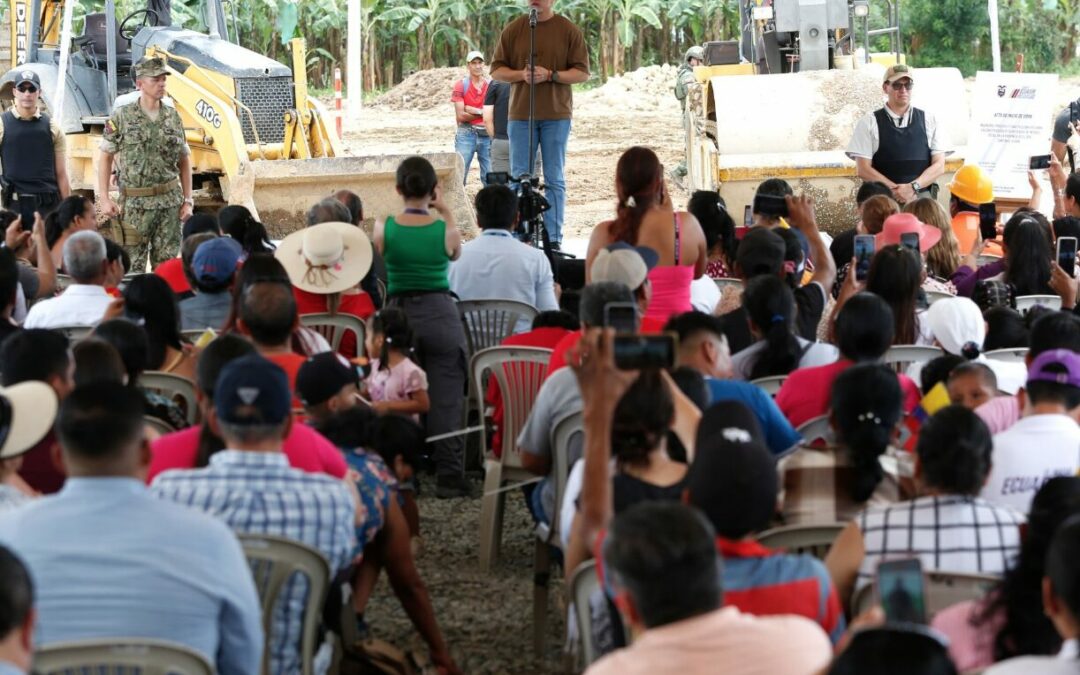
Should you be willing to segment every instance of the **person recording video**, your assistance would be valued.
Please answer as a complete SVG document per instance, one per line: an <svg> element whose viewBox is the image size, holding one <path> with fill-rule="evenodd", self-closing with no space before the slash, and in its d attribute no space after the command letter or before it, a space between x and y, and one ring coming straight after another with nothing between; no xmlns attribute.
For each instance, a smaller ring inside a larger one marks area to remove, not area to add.
<svg viewBox="0 0 1080 675"><path fill-rule="evenodd" d="M509 136L511 175L515 180L531 172L530 160L540 148L546 196L551 206L543 215L551 249L557 250L560 246L566 201L564 171L565 157L572 116L572 85L586 81L590 77L588 52L581 30L566 18L555 14L552 0L528 0L529 12L508 24L501 33L491 64L491 78L512 84L507 132ZM530 34L535 25L535 63L529 71ZM532 141L530 148L530 84L533 88Z"/></svg>

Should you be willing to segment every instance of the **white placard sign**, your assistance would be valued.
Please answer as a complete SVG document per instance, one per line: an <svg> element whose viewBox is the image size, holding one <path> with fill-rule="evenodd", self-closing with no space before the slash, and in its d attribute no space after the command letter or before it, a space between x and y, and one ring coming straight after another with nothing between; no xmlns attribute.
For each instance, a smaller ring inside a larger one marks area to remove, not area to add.
<svg viewBox="0 0 1080 675"><path fill-rule="evenodd" d="M1058 78L1055 74L1002 73L978 72L972 96L971 121L967 162L977 164L991 175L996 198L1026 199L1032 194L1027 176L1030 156L1049 152L1052 124L1054 96Z"/></svg>

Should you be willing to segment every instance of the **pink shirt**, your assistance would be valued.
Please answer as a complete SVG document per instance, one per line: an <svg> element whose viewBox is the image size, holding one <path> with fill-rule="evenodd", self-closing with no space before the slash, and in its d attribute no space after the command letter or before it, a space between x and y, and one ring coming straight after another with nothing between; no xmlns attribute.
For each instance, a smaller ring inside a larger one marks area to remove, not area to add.
<svg viewBox="0 0 1080 675"><path fill-rule="evenodd" d="M648 278L651 283L652 295L645 316L664 323L672 316L693 310L690 287L694 277L694 267L685 265L673 265L671 266L658 266L648 272Z"/></svg>
<svg viewBox="0 0 1080 675"><path fill-rule="evenodd" d="M648 630L629 646L600 659L586 671L586 675L627 675L665 673L678 673L682 675L712 674L722 672L726 675L808 675L823 672L832 659L832 647L827 635L816 623L803 617L791 616L757 617L742 613L734 607L726 607L700 616Z"/></svg>
<svg viewBox="0 0 1080 675"><path fill-rule="evenodd" d="M294 421L282 449L293 468L312 473L325 473L338 478L345 477L347 465L341 451L328 440L307 425ZM194 469L201 427L195 426L160 437L151 446L152 456L147 478L148 484L161 472L172 469Z"/></svg>
<svg viewBox="0 0 1080 675"><path fill-rule="evenodd" d="M984 669L994 663L994 643L998 632L1004 627L1005 619L1003 612L999 611L987 621L977 626L972 625L972 617L981 616L983 609L982 602L972 600L954 604L937 613L932 620L932 627L946 636L949 641L949 655L960 672Z"/></svg>
<svg viewBox="0 0 1080 675"><path fill-rule="evenodd" d="M1018 397L1013 396L1002 396L991 399L979 406L974 412L984 421L993 435L1006 431L1018 422L1022 416Z"/></svg>
<svg viewBox="0 0 1080 675"><path fill-rule="evenodd" d="M410 399L412 393L419 391L426 391L428 387L426 373L410 359L406 358L395 366L385 370L381 369L379 360L374 358L371 362L371 373L365 381L371 402L394 401L406 401Z"/></svg>

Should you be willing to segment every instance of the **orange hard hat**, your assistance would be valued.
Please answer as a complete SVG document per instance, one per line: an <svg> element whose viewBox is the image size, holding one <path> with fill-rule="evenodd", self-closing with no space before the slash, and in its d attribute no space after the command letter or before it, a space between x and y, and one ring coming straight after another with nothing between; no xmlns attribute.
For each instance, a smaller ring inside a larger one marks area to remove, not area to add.
<svg viewBox="0 0 1080 675"><path fill-rule="evenodd" d="M948 187L952 195L965 202L976 205L994 202L993 186L989 175L978 166L973 164L964 164L956 173Z"/></svg>

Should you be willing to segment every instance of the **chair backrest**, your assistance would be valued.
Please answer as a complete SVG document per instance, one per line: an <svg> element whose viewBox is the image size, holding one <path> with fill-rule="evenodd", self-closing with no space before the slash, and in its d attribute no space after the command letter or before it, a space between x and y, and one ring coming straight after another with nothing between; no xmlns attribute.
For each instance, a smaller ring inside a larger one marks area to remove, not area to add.
<svg viewBox="0 0 1080 675"><path fill-rule="evenodd" d="M158 393L177 403L183 412L189 424L195 424L198 419L198 408L195 396L195 387L193 382L186 378L175 374L156 371L146 371L139 376L139 387Z"/></svg>
<svg viewBox="0 0 1080 675"><path fill-rule="evenodd" d="M74 673L92 673L96 675L129 675L136 672L142 675L212 675L215 671L212 665L199 653L184 645L161 640L138 638L111 638L100 640L83 640L53 643L37 650L34 655L33 672L43 675L68 675Z"/></svg>
<svg viewBox="0 0 1080 675"><path fill-rule="evenodd" d="M468 352L471 356L486 348L497 346L507 337L513 334L519 319L532 320L538 313L537 309L526 303L509 300L490 299L492 300L478 300L458 301L457 306L467 338Z"/></svg>
<svg viewBox="0 0 1080 675"><path fill-rule="evenodd" d="M953 294L941 291L925 291L928 304L932 304L937 301L943 299L947 299L955 297Z"/></svg>
<svg viewBox="0 0 1080 675"><path fill-rule="evenodd" d="M589 560L579 565L574 571L569 581L570 597L573 603L575 617L578 629L580 648L580 653L583 663L586 668L600 657L592 631L591 597L600 590L595 560Z"/></svg>
<svg viewBox="0 0 1080 675"><path fill-rule="evenodd" d="M1001 260L1001 256L993 254L984 253L976 256L977 265L981 267L981 266L985 265Z"/></svg>
<svg viewBox="0 0 1080 675"><path fill-rule="evenodd" d="M356 334L358 354L362 350L365 338L365 322L356 316L344 314L314 313L300 315L301 324L311 328L322 335L330 345L332 350L336 351L340 348L340 344L346 331L351 331Z"/></svg>
<svg viewBox="0 0 1080 675"><path fill-rule="evenodd" d="M1021 314L1025 314L1036 306L1042 306L1056 311L1061 309L1062 303L1061 297L1057 295L1025 295L1016 297L1016 308Z"/></svg>
<svg viewBox="0 0 1080 675"><path fill-rule="evenodd" d="M238 535L253 574L261 605L264 632L266 636L263 664L263 673L269 675L269 654L273 622L273 612L287 580L297 573L307 578L308 592L304 614L300 651L303 675L312 675L314 668L313 660L315 651L318 626L321 620L323 604L330 578L329 564L318 551L297 541L271 535L239 534Z"/></svg>
<svg viewBox="0 0 1080 675"><path fill-rule="evenodd" d="M545 377L552 350L532 347L489 347L473 355L470 370L475 391L482 396L484 391L485 373L491 373L498 383L503 403L504 414L501 432L502 442L501 462L506 466L521 467L521 461L516 444L517 436L528 417ZM487 433L485 424L483 447L487 447Z"/></svg>
<svg viewBox="0 0 1080 675"><path fill-rule="evenodd" d="M829 415L827 414L808 420L797 427L796 431L804 440L808 444L813 444L820 440L828 443L832 441L832 431L830 425Z"/></svg>
<svg viewBox="0 0 1080 675"><path fill-rule="evenodd" d="M149 415L144 415L144 424L155 430L155 431L161 435L166 435L178 431L168 423L157 417Z"/></svg>
<svg viewBox="0 0 1080 675"><path fill-rule="evenodd" d="M943 350L939 347L922 345L893 345L886 352L881 361L899 373L903 373L912 363L926 362L944 354Z"/></svg>
<svg viewBox="0 0 1080 675"><path fill-rule="evenodd" d="M86 337L92 332L93 328L92 326L75 325L71 326L66 326L54 327L51 329L61 333L67 337L70 342L74 343Z"/></svg>
<svg viewBox="0 0 1080 675"><path fill-rule="evenodd" d="M931 619L940 611L960 602L981 599L991 589L1001 581L1000 577L992 575L939 571L925 571L925 583L927 618ZM876 600L873 583L868 583L859 589L852 598L852 617L872 607Z"/></svg>
<svg viewBox="0 0 1080 675"><path fill-rule="evenodd" d="M69 275L61 273L57 273L56 278L56 294L60 294L75 282Z"/></svg>
<svg viewBox="0 0 1080 675"><path fill-rule="evenodd" d="M1023 363L1029 351L1027 347L1018 347L1016 348L1003 348L989 351L982 353L986 358L1001 361Z"/></svg>
<svg viewBox="0 0 1080 675"><path fill-rule="evenodd" d="M787 375L781 375L777 376L773 376L758 378L750 381L750 383L759 387L771 396L775 396L787 378Z"/></svg>
<svg viewBox="0 0 1080 675"><path fill-rule="evenodd" d="M771 548L781 548L790 553L806 553L823 560L827 554L833 542L847 524L844 523L833 523L829 524L801 525L779 527L760 533L757 537L757 541L764 546Z"/></svg>
<svg viewBox="0 0 1080 675"><path fill-rule="evenodd" d="M717 287L721 292L721 294L730 287L737 287L741 288L743 285L743 280L736 278L717 278L713 280Z"/></svg>
<svg viewBox="0 0 1080 675"><path fill-rule="evenodd" d="M571 441L575 435L583 434L583 420L582 413L578 411L564 417L557 421L551 435L552 459L552 476L554 480L555 506L548 532L548 542L552 544L558 544L559 540L558 534L562 526L559 521L562 503L571 467L569 459L569 452Z"/></svg>

